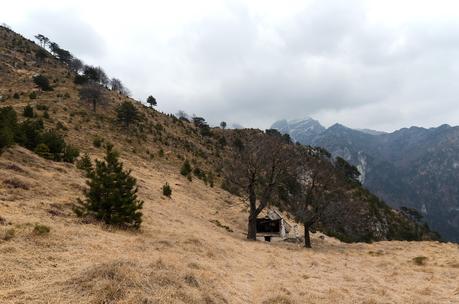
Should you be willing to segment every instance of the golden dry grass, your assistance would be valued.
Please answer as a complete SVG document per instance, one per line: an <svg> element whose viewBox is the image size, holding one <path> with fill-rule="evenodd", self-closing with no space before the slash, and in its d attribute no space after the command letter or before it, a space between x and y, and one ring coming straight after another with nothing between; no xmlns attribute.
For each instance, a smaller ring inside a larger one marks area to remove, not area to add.
<svg viewBox="0 0 459 304"><path fill-rule="evenodd" d="M177 167L148 161L134 155L123 160L139 180L140 196L144 201L144 220L140 233L111 229L96 223L85 223L72 214L71 207L85 185L82 174L72 165L47 161L22 148L14 147L0 156L0 299L2 303L283 303L459 303L459 249L457 245L432 242L383 242L372 244L344 244L332 238L313 236L313 249L307 250L297 245L278 242L269 243L245 241L244 237L246 210L238 199L217 188L206 187L201 181L195 180L191 183L179 175ZM161 187L167 180L174 190L171 199L161 196ZM50 227L50 233L42 235L33 233L36 223ZM215 220L235 231L231 233L215 224ZM415 262L416 257L426 256L422 266Z"/></svg>

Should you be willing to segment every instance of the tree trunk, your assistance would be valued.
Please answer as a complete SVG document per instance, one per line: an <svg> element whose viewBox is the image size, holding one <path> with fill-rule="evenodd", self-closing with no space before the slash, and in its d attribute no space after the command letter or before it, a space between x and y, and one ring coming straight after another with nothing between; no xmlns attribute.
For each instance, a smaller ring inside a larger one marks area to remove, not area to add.
<svg viewBox="0 0 459 304"><path fill-rule="evenodd" d="M256 235L257 231L256 226L256 216L254 216L250 215L248 219L248 228L247 239L256 241Z"/></svg>
<svg viewBox="0 0 459 304"><path fill-rule="evenodd" d="M96 102L97 101L93 100L93 112L96 112Z"/></svg>
<svg viewBox="0 0 459 304"><path fill-rule="evenodd" d="M249 202L250 208L249 212L248 225L247 239L252 240L256 240L256 235L257 231L256 226L256 221L257 217L256 210L256 195L255 190L253 184L249 185Z"/></svg>
<svg viewBox="0 0 459 304"><path fill-rule="evenodd" d="M307 248L311 248L311 242L310 235L309 231L310 225L309 223L304 223L304 247Z"/></svg>

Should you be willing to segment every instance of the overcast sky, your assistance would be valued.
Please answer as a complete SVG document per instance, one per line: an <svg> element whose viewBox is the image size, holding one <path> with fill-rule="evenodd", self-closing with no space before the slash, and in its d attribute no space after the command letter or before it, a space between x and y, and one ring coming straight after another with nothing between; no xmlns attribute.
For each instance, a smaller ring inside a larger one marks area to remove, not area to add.
<svg viewBox="0 0 459 304"><path fill-rule="evenodd" d="M42 33L87 63L103 67L110 76L120 78L131 91L134 98L144 101L149 94L156 97L161 111L172 113L181 110L204 117L213 124L223 120L249 127L267 128L275 121L282 118L293 119L311 116L328 126L336 122L357 128L369 128L388 131L412 125L429 127L445 123L459 125L459 1L385 0L354 1L350 0L284 1L275 0L233 1L216 0L120 1L27 1L15 0L2 3L0 20L30 39L37 33Z"/></svg>

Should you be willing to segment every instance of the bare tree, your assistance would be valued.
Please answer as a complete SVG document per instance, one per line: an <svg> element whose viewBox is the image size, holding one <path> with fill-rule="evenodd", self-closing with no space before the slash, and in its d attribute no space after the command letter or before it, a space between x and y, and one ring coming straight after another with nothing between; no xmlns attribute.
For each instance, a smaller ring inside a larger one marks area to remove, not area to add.
<svg viewBox="0 0 459 304"><path fill-rule="evenodd" d="M120 80L116 78L112 78L110 81L111 90L115 91L123 95L128 96L129 96L129 91L123 84Z"/></svg>
<svg viewBox="0 0 459 304"><path fill-rule="evenodd" d="M271 200L276 194L278 188L283 180L283 175L287 174L292 168L292 153L294 146L290 143L285 142L282 137L272 135L268 135L258 131L254 130L243 136L236 136L232 147L233 156L226 162L225 171L225 180L233 186L241 190L246 196L249 202L249 210L247 238L251 240L256 240L256 231L257 216L267 207Z"/></svg>
<svg viewBox="0 0 459 304"><path fill-rule="evenodd" d="M78 73L82 71L84 65L82 61L80 59L73 57L70 62L69 65L70 68L73 72Z"/></svg>
<svg viewBox="0 0 459 304"><path fill-rule="evenodd" d="M92 83L90 83L85 85L81 88L79 93L80 99L88 102L92 104L93 110L95 113L96 111L96 106L104 102L105 98L103 91L103 90L99 85Z"/></svg>
<svg viewBox="0 0 459 304"><path fill-rule="evenodd" d="M104 70L100 67L97 67L96 69L97 71L99 83L100 84L104 86L108 86L108 85L110 81L107 75Z"/></svg>
<svg viewBox="0 0 459 304"><path fill-rule="evenodd" d="M85 65L83 69L83 73L85 77L89 80L97 83L101 85L106 86L109 84L109 79L106 74L104 70L100 67L96 67L88 65Z"/></svg>
<svg viewBox="0 0 459 304"><path fill-rule="evenodd" d="M304 247L311 248L310 232L311 227L320 220L328 206L329 203L337 193L339 189L340 178L338 178L329 153L323 149L298 146L296 160L297 160L295 185L290 189L290 193L293 194L292 198L285 201L288 209L295 217L299 221L304 225Z"/></svg>

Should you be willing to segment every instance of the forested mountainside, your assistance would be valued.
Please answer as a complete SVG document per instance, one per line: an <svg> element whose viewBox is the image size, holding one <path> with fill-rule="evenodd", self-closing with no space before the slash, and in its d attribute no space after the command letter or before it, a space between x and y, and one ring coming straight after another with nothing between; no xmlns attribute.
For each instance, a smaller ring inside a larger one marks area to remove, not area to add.
<svg viewBox="0 0 459 304"><path fill-rule="evenodd" d="M448 125L428 129L416 127L406 128L390 133L355 130L336 124L326 129L318 122L311 119L307 119L303 121L279 121L272 126L281 132L289 134L302 144L323 147L328 150L335 156L342 157L358 168L360 172L363 185L383 199L390 205L397 208L404 207L414 208L422 214L432 228L440 233L445 240L459 242L459 174L459 127L452 127Z"/></svg>

